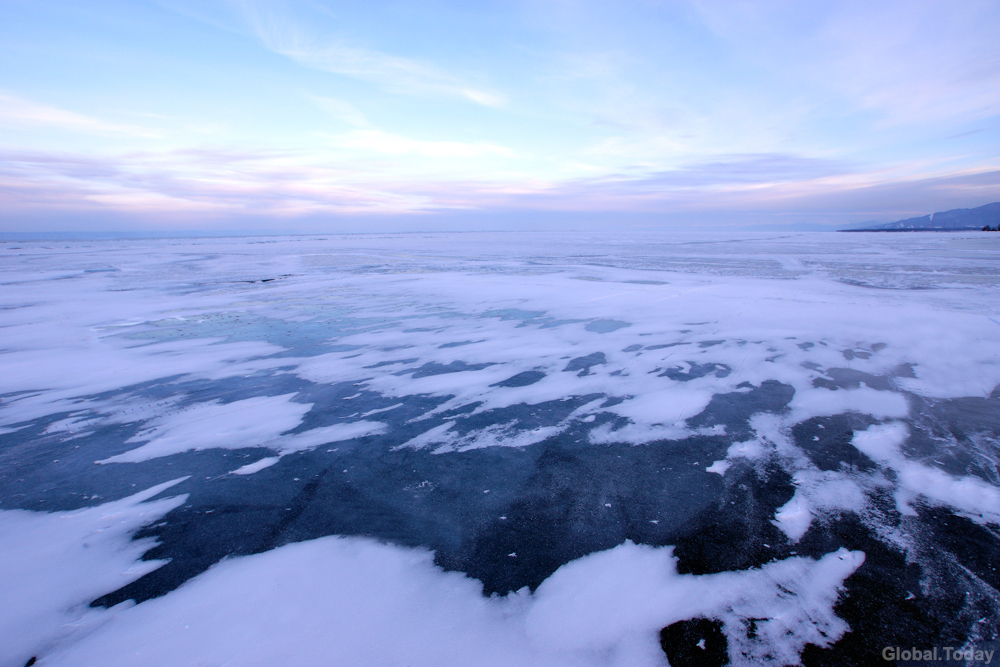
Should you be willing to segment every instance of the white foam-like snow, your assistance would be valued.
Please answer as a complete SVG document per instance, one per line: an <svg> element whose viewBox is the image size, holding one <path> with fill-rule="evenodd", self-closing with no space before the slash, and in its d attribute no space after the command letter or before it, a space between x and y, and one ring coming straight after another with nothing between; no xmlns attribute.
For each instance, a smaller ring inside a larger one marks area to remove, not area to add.
<svg viewBox="0 0 1000 667"><path fill-rule="evenodd" d="M706 467L706 472L714 473L722 476L731 467L731 463L726 460L719 460L713 462L710 466Z"/></svg>
<svg viewBox="0 0 1000 667"><path fill-rule="evenodd" d="M388 429L385 423L363 420L359 421L329 425L293 434L282 435L264 445L285 454L293 452L309 450L324 444L383 434Z"/></svg>
<svg viewBox="0 0 1000 667"><path fill-rule="evenodd" d="M249 475L274 465L279 462L281 457L275 456L273 457L265 457L253 463L248 464L232 471L232 474L239 475Z"/></svg>
<svg viewBox="0 0 1000 667"><path fill-rule="evenodd" d="M864 562L864 554L841 549L816 561L797 557L771 563L758 569L699 576L677 574L672 549L643 546L627 542L614 549L589 555L562 567L539 587L527 619L528 636L546 645L579 652L619 650L621 642L651 641L661 627L682 619L703 616L723 619L731 641L731 654L761 659L771 651L777 664L795 664L806 642L826 647L848 630L846 623L832 612L841 583ZM768 618L755 641L737 630L748 618Z"/></svg>
<svg viewBox="0 0 1000 667"><path fill-rule="evenodd" d="M788 502L776 510L774 522L793 542L797 542L806 532L812 522L813 517L810 508L809 502L803 494L796 492Z"/></svg>
<svg viewBox="0 0 1000 667"><path fill-rule="evenodd" d="M850 412L869 414L881 419L906 417L910 411L904 395L896 393L876 390L866 387L851 390L829 390L823 389L797 393L790 405L792 412L789 420L793 423L814 417L835 415Z"/></svg>
<svg viewBox="0 0 1000 667"><path fill-rule="evenodd" d="M138 462L188 451L212 448L235 449L259 446L276 439L280 434L298 426L312 405L297 403L291 400L296 394L292 393L278 396L257 397L225 403L212 401L196 404L182 410L153 419L146 427L126 442L147 442L136 449L105 459L101 463Z"/></svg>
<svg viewBox="0 0 1000 667"><path fill-rule="evenodd" d="M863 554L841 550L816 561L796 557L752 570L703 576L678 575L672 550L626 544L564 565L531 596L526 590L503 597L483 598L479 582L435 568L430 552L390 546L362 538L329 537L282 547L262 554L225 560L170 594L132 607L112 609L102 624L77 641L42 652L46 665L82 667L113 664L123 667L192 664L274 665L279 664L459 666L475 665L603 666L664 664L657 640L659 628L675 621L702 615L723 619L736 656L762 657L770 653L793 665L806 642L826 647L849 629L832 611L844 579L863 563ZM766 617L754 639L746 638L745 619ZM37 648L17 640L22 654Z"/></svg>
<svg viewBox="0 0 1000 667"><path fill-rule="evenodd" d="M156 544L152 539L130 540L131 536L139 527L151 523L185 502L187 495L142 502L186 479L182 478L158 485L124 499L85 509L68 512L41 513L18 510L0 510L0 635L0 667L20 667L38 652L49 651L86 633L108 620L111 613L87 606L93 599L119 588L160 567L166 561L140 561L140 557Z"/></svg>
<svg viewBox="0 0 1000 667"><path fill-rule="evenodd" d="M286 395L257 397L225 403L214 401L197 404L152 420L147 427L126 442L147 442L140 447L103 460L98 463L139 462L184 452L215 448L236 449L255 447L266 447L284 454L311 449L323 444L384 433L386 426L381 422L361 421L330 425L292 434L284 434L298 426L313 404L294 403L295 392Z"/></svg>
<svg viewBox="0 0 1000 667"><path fill-rule="evenodd" d="M833 471L820 471L813 468L806 468L795 473L793 480L797 490L791 499L776 511L774 522L793 542L797 542L806 532L816 517L825 514L847 511L861 513L867 505L867 499L864 489L853 479L842 473Z"/></svg>

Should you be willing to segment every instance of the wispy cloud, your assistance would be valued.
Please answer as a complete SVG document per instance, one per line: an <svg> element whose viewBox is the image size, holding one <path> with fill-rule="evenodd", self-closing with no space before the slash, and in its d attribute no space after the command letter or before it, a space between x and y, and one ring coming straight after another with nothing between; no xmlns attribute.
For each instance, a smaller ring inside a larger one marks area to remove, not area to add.
<svg viewBox="0 0 1000 667"><path fill-rule="evenodd" d="M56 128L77 133L95 135L126 135L150 138L156 138L160 136L157 132L148 129L125 124L110 123L71 111L6 94L0 92L0 125L11 127L31 127Z"/></svg>
<svg viewBox="0 0 1000 667"><path fill-rule="evenodd" d="M321 34L293 16L290 12L274 3L265 3L245 0L238 5L252 29L267 49L287 57L306 67L371 82L390 92L456 97L485 106L493 107L503 105L507 100L500 93L467 82L432 64L352 44L342 39Z"/></svg>
<svg viewBox="0 0 1000 667"><path fill-rule="evenodd" d="M209 215L294 216L320 212L328 214L363 213L411 213L434 208L433 200L418 190L388 183L358 181L353 170L314 162L317 156L285 151L240 152L201 150L99 158L32 152L0 152L0 198L8 215L16 210L88 210L101 209L140 214L158 214L182 211Z"/></svg>

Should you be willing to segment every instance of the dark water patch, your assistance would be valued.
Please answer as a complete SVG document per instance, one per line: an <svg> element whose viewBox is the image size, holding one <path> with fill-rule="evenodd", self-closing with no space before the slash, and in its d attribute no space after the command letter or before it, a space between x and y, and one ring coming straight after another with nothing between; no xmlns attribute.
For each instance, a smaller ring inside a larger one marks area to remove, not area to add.
<svg viewBox="0 0 1000 667"><path fill-rule="evenodd" d="M540 371L532 370L519 373L503 381L490 385L490 387L519 387L528 386L537 382L545 377L545 373Z"/></svg>
<svg viewBox="0 0 1000 667"><path fill-rule="evenodd" d="M697 415L686 420L689 427L693 428L708 427L720 424L725 425L728 437L735 441L746 440L754 434L749 425L749 419L755 414L762 412L780 413L785 411L794 394L794 387L772 380L768 380L748 391L740 391L714 395L704 410Z"/></svg>
<svg viewBox="0 0 1000 667"><path fill-rule="evenodd" d="M643 349L643 346L639 344L633 344L623 349L622 352L628 353L633 352L639 351L639 350Z"/></svg>
<svg viewBox="0 0 1000 667"><path fill-rule="evenodd" d="M543 317L546 313L543 311L526 311L518 309L498 309L484 312L481 317L495 317L504 320L519 320L523 322L528 322Z"/></svg>
<svg viewBox="0 0 1000 667"><path fill-rule="evenodd" d="M589 355L578 357L569 361L567 365L563 370L565 372L580 371L577 376L582 377L590 374L590 368L596 365L602 365L607 363L606 357L603 352L596 352Z"/></svg>
<svg viewBox="0 0 1000 667"><path fill-rule="evenodd" d="M723 630L723 624L718 620L702 618L697 618L677 622L662 629L660 633L660 646L666 655L671 667L720 667L730 664L728 653L728 642Z"/></svg>
<svg viewBox="0 0 1000 667"><path fill-rule="evenodd" d="M646 346L645 349L650 351L660 349L668 348L676 346L687 345L692 344L688 342L674 342L676 343L665 344Z"/></svg>
<svg viewBox="0 0 1000 667"><path fill-rule="evenodd" d="M600 398L601 394L588 394L568 400L547 401L535 404L520 404L488 410L475 414L469 414L459 421L451 430L462 436L485 430L500 424L516 424L516 429L522 432L556 425L567 419L572 412L582 405Z"/></svg>
<svg viewBox="0 0 1000 667"><path fill-rule="evenodd" d="M402 545L435 549L438 564L480 578L489 594L537 585L562 565L585 554L615 546L626 539L663 546L678 526L690 520L721 490L722 479L693 464L695 456L707 460L724 452L729 443L721 438L701 438L642 446L627 445L593 446L586 441L590 424L579 423L568 431L537 445L516 448L494 447L435 456L426 450L394 449L395 439L369 437L287 456L274 465L248 476L217 475L206 481L203 471L213 456L225 463L208 466L214 469L237 467L229 453L214 451L178 455L188 459L196 477L171 490L169 494L190 493L189 501L156 524L139 532L137 537L154 537L161 543L146 555L146 559L170 559L169 564L94 603L101 605L162 595L224 557L256 553L286 543L330 535L365 535ZM592 395L575 401L559 401L570 411L593 399ZM520 414L521 421L548 421L542 409L533 417ZM132 465L162 471L162 461ZM499 416L474 415L488 424ZM403 437L434 425L422 424Z"/></svg>
<svg viewBox="0 0 1000 667"><path fill-rule="evenodd" d="M863 414L852 413L825 417L813 418L795 425L792 429L792 434L797 446L801 448L818 468L825 471L868 472L877 468L875 463L851 444L855 431L865 430L877 422L874 418Z"/></svg>
<svg viewBox="0 0 1000 667"><path fill-rule="evenodd" d="M671 543L676 545L674 553L678 558L678 573L710 574L759 566L779 557L788 557L793 550L784 534L770 522L776 510L790 500L795 491L791 476L779 466L772 464L758 470L744 463L738 463L725 472L723 488L699 514L675 530Z"/></svg>
<svg viewBox="0 0 1000 667"><path fill-rule="evenodd" d="M914 395L908 395L911 405L910 436L901 448L908 457L919 459L921 463L941 469L955 476L973 475L994 485L1000 485L1000 397L995 389L989 397L963 397L951 399L929 399Z"/></svg>
<svg viewBox="0 0 1000 667"><path fill-rule="evenodd" d="M678 366L666 369L663 373L659 374L660 377L667 377L676 381L688 381L713 374L718 378L724 378L731 374L731 369L728 365L712 362L704 364L699 364L695 362L687 362L689 366L688 370Z"/></svg>
<svg viewBox="0 0 1000 667"><path fill-rule="evenodd" d="M147 323L120 335L124 338L154 342L218 337L230 342L245 341L270 343L285 348L275 356L315 356L320 354L357 349L364 346L336 344L337 338L398 324L403 318L354 318L337 315L317 318L306 321L289 321L262 316L252 312L237 311L208 314L197 318L190 317L182 320L174 318Z"/></svg>
<svg viewBox="0 0 1000 667"><path fill-rule="evenodd" d="M419 358L407 358L405 359L400 359L396 360L379 362L375 364L363 367L366 369L372 369L398 364L406 364L415 363Z"/></svg>
<svg viewBox="0 0 1000 667"><path fill-rule="evenodd" d="M888 290L919 291L924 291L934 289L934 287L920 284L903 285L881 284L877 284L866 281L854 279L841 278L836 281L849 285L871 289Z"/></svg>
<svg viewBox="0 0 1000 667"><path fill-rule="evenodd" d="M615 320L595 320L584 326L585 330L601 334L613 332L619 329L631 326L631 323Z"/></svg>
<svg viewBox="0 0 1000 667"><path fill-rule="evenodd" d="M412 373L412 378L414 379L450 373L481 370L494 364L490 363L476 364L470 364L460 361L454 361L448 364L441 364L434 362L429 362L416 369L409 369L394 373L394 375L400 376Z"/></svg>
<svg viewBox="0 0 1000 667"><path fill-rule="evenodd" d="M725 343L725 340L709 340L707 341L702 341L698 343L700 348L707 348Z"/></svg>
<svg viewBox="0 0 1000 667"><path fill-rule="evenodd" d="M456 347L483 342L483 339L478 341L469 341L451 342L440 345L438 349L443 349Z"/></svg>
<svg viewBox="0 0 1000 667"><path fill-rule="evenodd" d="M829 368L823 371L826 376L814 379L813 386L834 390L839 389L858 389L862 383L870 388L882 391L894 390L890 376L878 376L847 368Z"/></svg>
<svg viewBox="0 0 1000 667"><path fill-rule="evenodd" d="M1000 594L1000 537L999 526L994 526L993 530L975 523L944 508L938 507L918 507L920 519L929 539L935 546L952 554L962 566Z"/></svg>
<svg viewBox="0 0 1000 667"><path fill-rule="evenodd" d="M885 646L917 647L922 648L951 646L956 648L969 643L978 648L996 647L1000 627L1000 597L992 586L985 586L961 565L956 566L953 553L947 550L948 541L932 530L930 536L921 526L921 520L902 519L890 509L881 519L884 526L897 528L911 545L908 553L878 538L877 531L852 514L844 514L833 520L814 523L798 545L800 552L815 558L841 547L865 552L866 560L845 582L845 590L834 610L852 629L827 650L808 645L802 656L806 666L867 665L878 661ZM892 497L883 498L883 506L894 506ZM943 529L945 537L951 537L954 526ZM932 525L941 517L925 517ZM971 545L963 545L958 551L967 551ZM996 548L994 536L991 551Z"/></svg>
<svg viewBox="0 0 1000 667"><path fill-rule="evenodd" d="M512 501L456 553L438 553L437 562L447 569L458 569L483 582L485 594L505 593L527 586L533 589L564 564L587 554L615 547L626 540L664 546L679 526L691 520L720 489L722 480L691 464L693 455L712 455L708 450L724 451L726 445L713 439L658 443L645 446L617 445L594 447L581 442L568 448L557 439L543 444L532 474L517 491Z"/></svg>
<svg viewBox="0 0 1000 667"><path fill-rule="evenodd" d="M587 320L569 319L558 320L550 318L544 318L548 320L541 324L539 328L542 329L553 328L569 324L573 324L586 321Z"/></svg>

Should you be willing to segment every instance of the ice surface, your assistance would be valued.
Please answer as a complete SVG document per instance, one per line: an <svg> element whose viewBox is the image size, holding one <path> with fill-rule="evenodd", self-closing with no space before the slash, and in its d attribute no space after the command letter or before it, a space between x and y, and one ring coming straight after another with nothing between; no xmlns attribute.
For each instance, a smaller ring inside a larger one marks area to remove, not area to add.
<svg viewBox="0 0 1000 667"><path fill-rule="evenodd" d="M234 665L331 660L319 634L338 640L356 663L473 664L657 664L659 628L698 617L719 621L733 662L872 661L863 646L917 640L906 628L931 627L941 642L986 646L1000 630L997 524L1000 520L1000 239L975 233L875 236L823 234L751 235L454 234L26 243L0 257L0 545L0 561L19 581L3 595L12 611L0 618L0 636L18 638L3 667L39 655L55 664L127 664L148 642L176 664L235 651ZM181 478L175 499L138 502L135 491ZM918 624L878 627L872 599L887 600L883 617L919 616ZM131 517L89 537L110 507ZM199 613L197 631L180 632L175 623ZM293 607L296 594L311 600L307 618Z"/></svg>

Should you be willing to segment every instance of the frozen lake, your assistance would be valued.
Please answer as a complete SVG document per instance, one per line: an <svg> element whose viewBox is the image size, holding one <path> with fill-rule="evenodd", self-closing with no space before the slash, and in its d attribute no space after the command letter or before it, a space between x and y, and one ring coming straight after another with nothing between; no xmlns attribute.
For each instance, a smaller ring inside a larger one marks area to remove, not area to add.
<svg viewBox="0 0 1000 667"><path fill-rule="evenodd" d="M1000 630L1000 237L976 234L413 234L2 243L0 254L0 666L45 665L553 665L876 664L889 646L994 651Z"/></svg>

